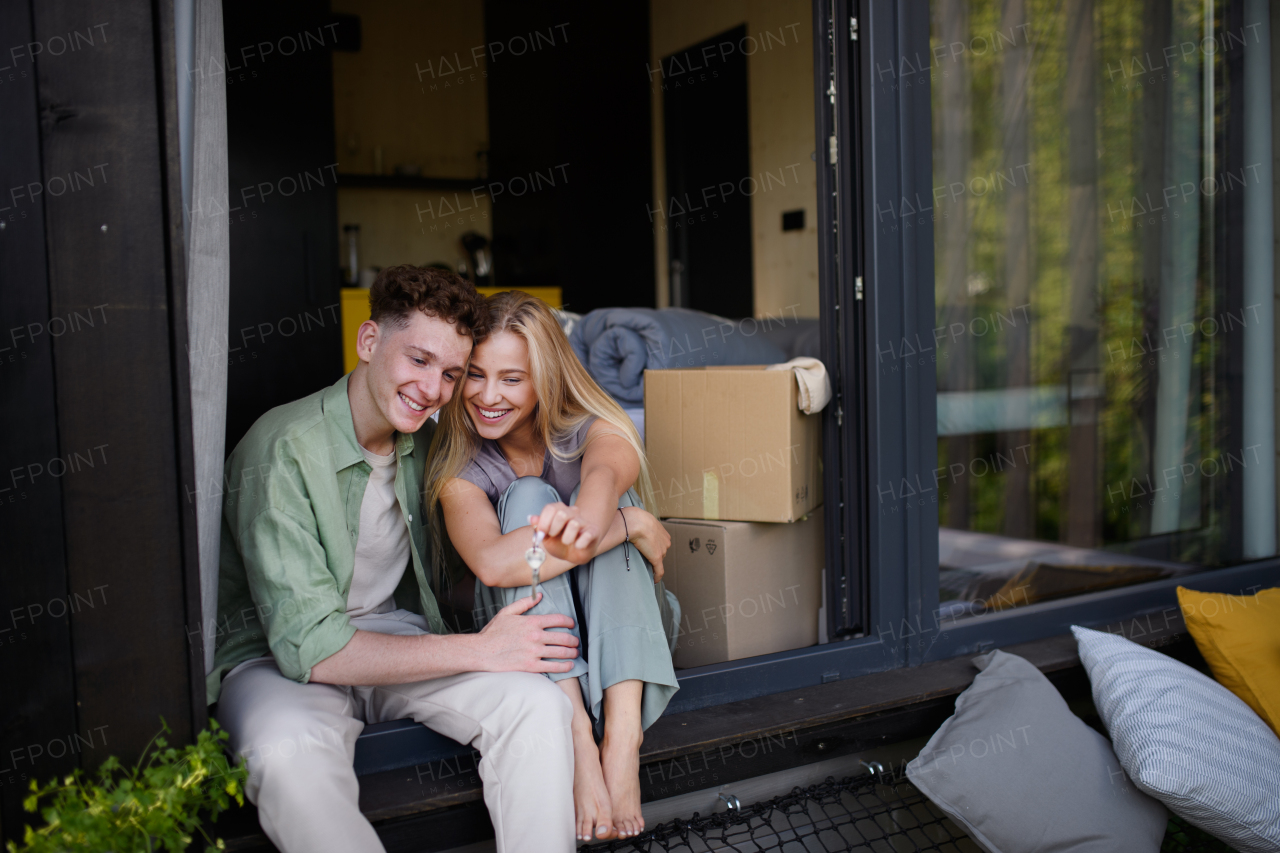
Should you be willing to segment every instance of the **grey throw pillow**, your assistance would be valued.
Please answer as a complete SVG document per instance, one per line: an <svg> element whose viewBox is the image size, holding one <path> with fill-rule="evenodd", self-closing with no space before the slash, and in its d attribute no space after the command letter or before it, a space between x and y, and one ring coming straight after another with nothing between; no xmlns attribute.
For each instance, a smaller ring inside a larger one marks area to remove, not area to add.
<svg viewBox="0 0 1280 853"><path fill-rule="evenodd" d="M1219 838L1241 853L1261 853L1280 850L1280 740L1242 700L1209 677L1161 653L1115 635L1072 626L1080 656L1092 684L1094 702L1112 738L1116 754L1136 785L1192 824Z"/></svg>
<svg viewBox="0 0 1280 853"><path fill-rule="evenodd" d="M1106 739L1075 717L1057 690L1035 666L1021 658L997 650L973 660L981 670L970 687L957 698L955 714L946 721L907 768L908 778L989 853L1117 853L1156 853L1160 848L1168 817L1162 804L1139 791L1128 779Z"/></svg>

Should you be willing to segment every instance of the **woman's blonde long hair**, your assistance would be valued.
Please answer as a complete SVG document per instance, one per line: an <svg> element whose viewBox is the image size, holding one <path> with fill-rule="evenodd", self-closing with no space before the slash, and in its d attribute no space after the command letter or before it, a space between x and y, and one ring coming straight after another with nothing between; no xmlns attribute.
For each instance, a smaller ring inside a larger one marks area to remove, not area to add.
<svg viewBox="0 0 1280 853"><path fill-rule="evenodd" d="M565 462L581 456L587 444L567 453L558 445L592 416L608 423L638 454L640 472L635 487L647 509L655 507L647 458L637 429L618 403L591 378L573 351L551 308L541 300L518 291L506 291L490 297L484 302L489 316L488 337L507 331L523 339L528 347L531 378L538 399L533 426L543 443L555 457ZM478 453L482 441L466 409L464 388L459 387L442 411L430 451L426 493L428 514L435 537L437 556L443 557L444 530L440 500L450 481L457 477ZM439 583L442 560L437 558L435 572Z"/></svg>

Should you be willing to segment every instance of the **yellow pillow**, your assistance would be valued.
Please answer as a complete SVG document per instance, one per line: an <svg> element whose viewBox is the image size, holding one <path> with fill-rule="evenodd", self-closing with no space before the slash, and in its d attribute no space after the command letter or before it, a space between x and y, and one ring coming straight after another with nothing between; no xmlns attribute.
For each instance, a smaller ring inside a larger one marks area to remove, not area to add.
<svg viewBox="0 0 1280 853"><path fill-rule="evenodd" d="M1186 625L1198 648L1217 680L1244 701L1275 731L1280 735L1280 588L1267 589L1250 596L1204 593L1178 587L1176 591Z"/></svg>

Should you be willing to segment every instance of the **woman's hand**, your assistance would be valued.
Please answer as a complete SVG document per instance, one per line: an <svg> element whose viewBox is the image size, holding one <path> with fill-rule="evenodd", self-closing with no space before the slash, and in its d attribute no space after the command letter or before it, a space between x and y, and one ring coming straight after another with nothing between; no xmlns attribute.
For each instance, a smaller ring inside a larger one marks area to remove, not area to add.
<svg viewBox="0 0 1280 853"><path fill-rule="evenodd" d="M625 507L622 511L626 520L631 542L647 561L651 564L655 583L661 581L664 574L663 559L672 542L670 536L659 520L641 507Z"/></svg>
<svg viewBox="0 0 1280 853"><path fill-rule="evenodd" d="M546 535L543 546L550 555L567 561L575 565L585 564L596 556L596 549L602 535L587 518L584 512L577 506L569 506L562 503L550 503L545 506L539 516L529 516L529 522L535 529L543 531Z"/></svg>

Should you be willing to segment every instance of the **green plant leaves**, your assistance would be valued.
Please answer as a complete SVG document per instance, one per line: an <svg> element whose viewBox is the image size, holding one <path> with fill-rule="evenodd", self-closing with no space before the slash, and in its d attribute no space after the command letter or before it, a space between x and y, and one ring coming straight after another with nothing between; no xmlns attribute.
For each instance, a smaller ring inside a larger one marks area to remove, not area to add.
<svg viewBox="0 0 1280 853"><path fill-rule="evenodd" d="M162 728L134 767L124 768L116 756L108 757L93 775L79 771L41 787L34 780L22 806L29 813L39 812L45 824L38 829L26 826L22 848L10 841L7 853L66 853L72 851L127 853L162 850L172 853L184 853L197 831L206 840L206 851L226 850L223 841L209 838L201 823L211 821L230 806L232 800L243 806L246 769L230 764L224 747L228 737L215 720L197 736L197 742L181 749L171 748L161 735L170 731L162 718Z"/></svg>

